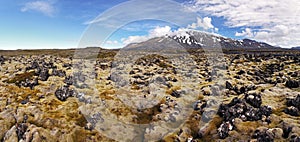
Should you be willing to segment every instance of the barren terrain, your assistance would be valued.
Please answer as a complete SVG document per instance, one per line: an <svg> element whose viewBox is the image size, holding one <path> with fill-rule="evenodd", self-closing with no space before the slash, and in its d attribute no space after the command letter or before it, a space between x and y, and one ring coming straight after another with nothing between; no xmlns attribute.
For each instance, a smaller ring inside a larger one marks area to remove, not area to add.
<svg viewBox="0 0 300 142"><path fill-rule="evenodd" d="M201 49L187 49L187 54L173 52L167 55L161 54L145 54L141 52L137 59L130 50L119 56L119 50L110 50L100 49L98 55L85 59L75 56L76 50L32 50L0 51L0 141L31 141L35 142L46 141L138 141L255 141L263 142L276 141L283 141L300 142L300 52L296 50L272 49L251 50L243 49L224 50L222 56L215 62L209 62L208 57L215 52L205 52ZM129 64L130 60L135 62Z"/></svg>

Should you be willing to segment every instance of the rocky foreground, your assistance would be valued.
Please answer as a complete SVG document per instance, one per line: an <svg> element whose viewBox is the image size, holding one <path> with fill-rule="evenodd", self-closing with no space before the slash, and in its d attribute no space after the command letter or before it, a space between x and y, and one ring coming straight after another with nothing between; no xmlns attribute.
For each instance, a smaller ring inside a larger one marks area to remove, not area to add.
<svg viewBox="0 0 300 142"><path fill-rule="evenodd" d="M13 51L9 52L1 51L0 64L0 137L1 141L32 141L36 142L45 141L172 141L254 141L262 142L281 141L300 142L300 52L287 50L281 51L224 51L225 54L219 57L213 55L213 61L207 59L214 52L206 53L200 49L194 49L188 50L187 54L176 53L164 54L155 54L133 53L140 56L131 56L132 51L125 51L126 54L118 56L118 50L105 50L101 49L99 55L84 59L74 56L74 50L64 51Z"/></svg>

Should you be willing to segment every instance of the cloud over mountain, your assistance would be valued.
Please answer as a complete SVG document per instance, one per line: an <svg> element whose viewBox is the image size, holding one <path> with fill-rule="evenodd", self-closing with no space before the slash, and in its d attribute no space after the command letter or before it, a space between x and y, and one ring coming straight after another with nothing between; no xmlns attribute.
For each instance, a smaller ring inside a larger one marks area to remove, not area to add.
<svg viewBox="0 0 300 142"><path fill-rule="evenodd" d="M236 33L237 36L242 36L259 40L271 43L274 45L286 47L291 47L292 45L296 45L300 43L300 38L296 38L300 36L300 29L296 27L300 26L300 13L299 9L300 5L300 1L296 0L284 1L286 0L270 0L266 1L254 0L256 1L242 0L235 1L229 0L194 0L186 5L187 9L192 11L196 11L200 13L225 19L225 25L229 27L236 28L244 28L245 30Z"/></svg>

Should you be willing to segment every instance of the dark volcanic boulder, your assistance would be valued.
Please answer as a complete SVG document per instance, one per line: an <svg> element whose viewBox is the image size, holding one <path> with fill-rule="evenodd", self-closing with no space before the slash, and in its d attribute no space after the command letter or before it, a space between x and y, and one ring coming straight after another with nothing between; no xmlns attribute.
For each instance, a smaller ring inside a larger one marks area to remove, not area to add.
<svg viewBox="0 0 300 142"><path fill-rule="evenodd" d="M229 122L223 122L218 129L218 135L219 135L221 139L223 139L229 136L229 130L230 132L233 128L233 125Z"/></svg>
<svg viewBox="0 0 300 142"><path fill-rule="evenodd" d="M47 81L50 75L49 74L49 70L46 68L42 68L38 74L39 74L39 79L42 81Z"/></svg>
<svg viewBox="0 0 300 142"><path fill-rule="evenodd" d="M62 70L53 69L52 74L53 76L64 77L66 76L66 72Z"/></svg>
<svg viewBox="0 0 300 142"><path fill-rule="evenodd" d="M300 110L299 112L300 108L300 95L296 95L298 96L294 98L287 98L286 101L287 99L286 105L289 107L285 109L284 112L287 114L294 116L300 116Z"/></svg>
<svg viewBox="0 0 300 142"><path fill-rule="evenodd" d="M225 85L226 89L233 90L233 86L230 82L226 81Z"/></svg>
<svg viewBox="0 0 300 142"><path fill-rule="evenodd" d="M68 84L66 85L72 85L76 83L74 83L75 81L73 77L74 76L68 76L66 77L65 78L64 83Z"/></svg>
<svg viewBox="0 0 300 142"><path fill-rule="evenodd" d="M179 91L174 90L173 92L172 90L171 96L178 98L182 95L181 94Z"/></svg>
<svg viewBox="0 0 300 142"><path fill-rule="evenodd" d="M55 91L55 96L61 101L66 101L67 98L70 97L76 96L76 91L72 89L69 88L69 86L64 86L60 88Z"/></svg>
<svg viewBox="0 0 300 142"><path fill-rule="evenodd" d="M21 124L16 124L16 131L18 138L19 141L24 140L25 140L25 135L24 135L28 127L25 123L19 123Z"/></svg>
<svg viewBox="0 0 300 142"><path fill-rule="evenodd" d="M0 58L0 66L2 63L3 65L6 59L1 55Z"/></svg>
<svg viewBox="0 0 300 142"><path fill-rule="evenodd" d="M235 128L234 123L230 123L236 118L239 118L244 121L256 121L261 120L270 123L270 116L272 112L272 109L268 106L261 106L262 101L260 95L254 94L246 94L246 96L242 99L241 99L237 97L233 98L230 103L226 104L221 104L217 113L217 114L223 118L223 122L220 126L218 130L218 135L219 133L220 138L225 138L227 137L229 133L228 132ZM262 119L265 118L267 119Z"/></svg>
<svg viewBox="0 0 300 142"><path fill-rule="evenodd" d="M257 139L257 142L273 142L274 140L274 134L270 131L268 129L264 129L260 130L257 129L254 133L252 137L252 138Z"/></svg>
<svg viewBox="0 0 300 142"><path fill-rule="evenodd" d="M286 80L285 86L289 88L298 88L300 86L299 81L293 80L288 80L287 82Z"/></svg>
<svg viewBox="0 0 300 142"><path fill-rule="evenodd" d="M292 135L291 138L290 142L300 142L300 136L294 135Z"/></svg>
<svg viewBox="0 0 300 142"><path fill-rule="evenodd" d="M19 87L23 86L24 87L30 87L31 90L33 90L35 86L36 86L40 83L38 83L38 78L30 79L26 78L28 79L24 79L26 80L20 82L16 82L16 85Z"/></svg>
<svg viewBox="0 0 300 142"><path fill-rule="evenodd" d="M262 111L261 113L260 109L255 108L251 108L245 112L245 115L248 121L255 121L263 119L262 118Z"/></svg>
<svg viewBox="0 0 300 142"><path fill-rule="evenodd" d="M293 106L299 109L300 109L300 94L298 95L296 96L298 97L292 98L287 98L287 100L286 105L289 106Z"/></svg>
<svg viewBox="0 0 300 142"><path fill-rule="evenodd" d="M253 106L254 107L259 108L261 106L262 102L261 95L259 94L253 93L251 94L246 94L245 97L246 102Z"/></svg>
<svg viewBox="0 0 300 142"><path fill-rule="evenodd" d="M284 110L285 113L293 116L300 116L300 114L299 109L293 106L289 107Z"/></svg>

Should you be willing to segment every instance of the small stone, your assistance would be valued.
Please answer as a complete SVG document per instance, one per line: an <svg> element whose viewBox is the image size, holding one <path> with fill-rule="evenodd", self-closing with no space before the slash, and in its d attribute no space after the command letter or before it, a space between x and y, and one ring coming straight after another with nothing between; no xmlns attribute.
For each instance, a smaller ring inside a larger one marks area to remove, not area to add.
<svg viewBox="0 0 300 142"><path fill-rule="evenodd" d="M47 81L50 75L49 74L49 70L46 68L42 68L40 72L38 73L39 75L39 79L42 81Z"/></svg>
<svg viewBox="0 0 300 142"><path fill-rule="evenodd" d="M181 96L180 92L175 90L173 92L172 90L171 96L178 98Z"/></svg>
<svg viewBox="0 0 300 142"><path fill-rule="evenodd" d="M55 91L55 96L61 101L67 101L65 100L69 97L77 96L75 95L77 94L75 90L71 89L69 89L69 86L64 86L60 88Z"/></svg>
<svg viewBox="0 0 300 142"><path fill-rule="evenodd" d="M300 136L294 135L292 135L290 141L291 142L300 142Z"/></svg>
<svg viewBox="0 0 300 142"><path fill-rule="evenodd" d="M254 93L252 94L246 94L245 97L246 102L253 106L254 107L259 108L261 106L262 102L261 95L259 94Z"/></svg>
<svg viewBox="0 0 300 142"><path fill-rule="evenodd" d="M298 81L294 80L288 80L287 82L286 80L285 86L289 88L298 88L300 85L300 83Z"/></svg>
<svg viewBox="0 0 300 142"><path fill-rule="evenodd" d="M298 108L297 108L293 106L289 107L284 110L285 113L293 116L300 116L300 114Z"/></svg>
<svg viewBox="0 0 300 142"><path fill-rule="evenodd" d="M258 142L273 142L274 140L274 134L268 129L259 129L258 127L257 131L256 129L252 137L252 138L257 139Z"/></svg>
<svg viewBox="0 0 300 142"><path fill-rule="evenodd" d="M231 127L232 127L230 123L228 122L223 122L218 129L218 134L221 139L224 139L229 136L229 132Z"/></svg>
<svg viewBox="0 0 300 142"><path fill-rule="evenodd" d="M227 81L226 82L226 86L225 84L226 88L226 89L233 90L233 87L231 83Z"/></svg>
<svg viewBox="0 0 300 142"><path fill-rule="evenodd" d="M28 127L25 123L21 123L16 125L18 139L19 141L25 139L25 136L24 135Z"/></svg>

